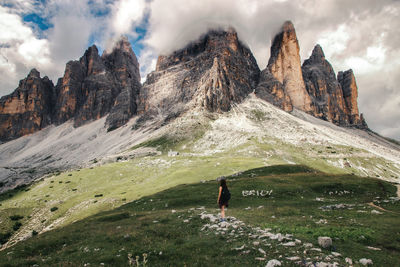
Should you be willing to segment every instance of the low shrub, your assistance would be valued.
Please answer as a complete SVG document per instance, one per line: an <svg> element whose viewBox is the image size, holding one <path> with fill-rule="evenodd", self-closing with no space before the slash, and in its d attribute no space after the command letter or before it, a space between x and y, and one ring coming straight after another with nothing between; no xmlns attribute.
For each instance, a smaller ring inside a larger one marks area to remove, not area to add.
<svg viewBox="0 0 400 267"><path fill-rule="evenodd" d="M0 233L0 243L1 245L4 244L8 241L12 234L10 233L12 232L7 232L5 233Z"/></svg>
<svg viewBox="0 0 400 267"><path fill-rule="evenodd" d="M18 215L12 215L8 217L13 221L17 221L24 218L24 216Z"/></svg>
<svg viewBox="0 0 400 267"><path fill-rule="evenodd" d="M58 207L53 207L49 210L52 212L56 211L57 209L58 211Z"/></svg>
<svg viewBox="0 0 400 267"><path fill-rule="evenodd" d="M14 223L16 224L13 225L13 230L16 231L22 226L22 223L18 221Z"/></svg>

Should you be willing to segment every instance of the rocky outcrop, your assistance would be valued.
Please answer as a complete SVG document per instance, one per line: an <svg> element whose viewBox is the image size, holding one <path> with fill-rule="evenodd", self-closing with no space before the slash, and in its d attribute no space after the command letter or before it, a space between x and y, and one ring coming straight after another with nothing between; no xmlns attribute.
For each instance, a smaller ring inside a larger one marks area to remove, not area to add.
<svg viewBox="0 0 400 267"><path fill-rule="evenodd" d="M40 78L40 74L36 69L32 69L26 78L20 81L18 87L11 95L3 96L0 100L0 141L8 141L39 130L51 123L53 93L53 83L47 78L49 77Z"/></svg>
<svg viewBox="0 0 400 267"><path fill-rule="evenodd" d="M317 117L339 125L348 125L349 123L347 114L348 112L344 100L341 86L337 80L335 73L330 63L326 60L322 49L320 45L316 45L313 50L310 58L304 61L302 68L303 76L306 86L306 88L312 100L315 109L313 115Z"/></svg>
<svg viewBox="0 0 400 267"><path fill-rule="evenodd" d="M350 125L357 126L361 128L368 128L368 127L362 115L359 114L357 98L358 98L358 89L353 71L351 69L344 72L338 72L338 80L341 86L343 93L344 100L348 113L348 120Z"/></svg>
<svg viewBox="0 0 400 267"><path fill-rule="evenodd" d="M293 106L291 100L288 94L285 92L283 84L276 79L270 72L267 68L261 72L260 79L259 83L255 90L256 96L286 111L293 111Z"/></svg>
<svg viewBox="0 0 400 267"><path fill-rule="evenodd" d="M156 71L149 74L141 92L142 105L141 112L166 116L170 114L178 114L192 107L201 107L214 112L228 111L234 103L239 103L256 87L260 72L255 59L249 49L239 41L237 34L232 28L227 30L212 30L198 40L181 49L167 56L159 56L157 63Z"/></svg>
<svg viewBox="0 0 400 267"><path fill-rule="evenodd" d="M274 78L281 83L284 92L278 95L288 95L293 106L294 107L307 112L312 112L313 110L311 99L306 90L302 74L299 50L299 46L294 26L291 21L286 21L283 25L280 31L273 40L271 48L271 56L268 63L267 68Z"/></svg>
<svg viewBox="0 0 400 267"><path fill-rule="evenodd" d="M110 53L105 52L100 58L97 48L94 45L87 50L84 55L79 61L68 61L64 76L58 82L56 87L57 97L54 120L55 123L60 124L70 119L74 119L75 126L79 126L90 120L98 119L108 114L110 114L106 122L107 129L114 129L126 123L133 114L136 114L137 108L137 98L140 88L140 82L139 65L129 43L126 39L120 39Z"/></svg>
<svg viewBox="0 0 400 267"><path fill-rule="evenodd" d="M105 66L113 75L115 79L116 88L120 88L113 102L113 105L106 120L106 127L110 130L117 128L125 124L131 117L137 113L140 89L141 88L139 64L130 44L127 39L122 38L115 46L111 53L104 53L102 56Z"/></svg>

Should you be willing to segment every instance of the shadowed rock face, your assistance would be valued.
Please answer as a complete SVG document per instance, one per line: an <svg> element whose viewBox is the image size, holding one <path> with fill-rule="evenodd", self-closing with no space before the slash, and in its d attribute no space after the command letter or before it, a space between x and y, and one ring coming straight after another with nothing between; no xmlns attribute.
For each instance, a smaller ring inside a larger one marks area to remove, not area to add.
<svg viewBox="0 0 400 267"><path fill-rule="evenodd" d="M293 111L293 106L291 100L288 94L285 92L283 84L276 79L270 72L267 68L261 72L260 79L259 83L255 90L256 96L286 111Z"/></svg>
<svg viewBox="0 0 400 267"><path fill-rule="evenodd" d="M304 81L305 81L307 91L311 97L315 111L313 115L333 123L340 125L348 125L348 111L344 101L341 85L339 83L336 79L335 73L331 65L326 59L321 47L317 44L313 50L312 54L309 59L305 60L302 67Z"/></svg>
<svg viewBox="0 0 400 267"><path fill-rule="evenodd" d="M256 86L259 78L259 69L251 51L238 40L237 33L232 29L226 30L212 30L195 42L182 49L175 52L168 56L159 56L157 63L156 71L149 74L143 87L141 95L142 105L141 110L148 113L165 115L181 113L191 107L202 107L210 111L227 111L231 108L233 103L241 102Z"/></svg>
<svg viewBox="0 0 400 267"><path fill-rule="evenodd" d="M110 53L104 53L101 58L95 45L90 47L79 61L68 61L64 76L58 82L56 87L57 97L54 120L55 124L60 124L70 119L74 119L75 126L79 126L90 120L98 119L110 113L109 117L107 118L106 125L109 129L114 129L126 123L133 114L136 114L137 106L137 97L140 87L140 82L139 65L129 43L126 39L121 39L115 46Z"/></svg>
<svg viewBox="0 0 400 267"><path fill-rule="evenodd" d="M40 79L40 74L36 69L32 69L27 77L19 82L19 85L11 95L3 96L0 100L0 141L8 141L33 132L37 131L51 123L53 93L53 83L46 77Z"/></svg>
<svg viewBox="0 0 400 267"><path fill-rule="evenodd" d="M276 80L281 83L284 92L278 95L288 95L293 106L301 110L308 112L312 112L311 99L306 90L302 74L299 50L299 46L295 30L292 22L288 21L283 24L280 32L274 38L271 49L271 55L267 67L269 71ZM286 97L281 98L286 100Z"/></svg>

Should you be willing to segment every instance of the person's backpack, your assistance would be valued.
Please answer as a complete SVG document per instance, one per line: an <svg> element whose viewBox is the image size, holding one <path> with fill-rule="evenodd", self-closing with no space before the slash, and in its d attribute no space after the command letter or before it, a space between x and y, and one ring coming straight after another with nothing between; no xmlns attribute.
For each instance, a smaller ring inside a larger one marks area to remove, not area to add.
<svg viewBox="0 0 400 267"><path fill-rule="evenodd" d="M224 202L230 200L231 196L231 194L227 187L223 188L221 193L221 197L223 201Z"/></svg>

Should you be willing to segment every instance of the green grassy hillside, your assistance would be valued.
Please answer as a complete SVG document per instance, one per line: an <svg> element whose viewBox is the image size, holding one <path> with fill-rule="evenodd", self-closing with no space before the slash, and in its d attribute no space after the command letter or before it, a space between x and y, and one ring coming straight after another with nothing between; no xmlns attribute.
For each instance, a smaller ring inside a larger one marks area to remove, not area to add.
<svg viewBox="0 0 400 267"><path fill-rule="evenodd" d="M199 178L193 173L202 173L200 163L197 170L177 175L188 181L184 184L153 194L164 189L150 179L144 187L145 193L131 190L117 191L109 185L95 193L102 196L95 197L92 191L87 197L97 203L110 195L118 199L145 196L112 210L98 213L87 218L30 238L0 252L1 266L85 266L100 266L129 266L129 257L143 265L144 255L148 266L241 266L246 265L265 266L269 260L277 259L285 266L315 262L336 262L343 266L347 257L351 258L357 267L360 258L372 259L374 266L396 266L400 257L400 202L395 196L396 188L387 182L370 178L362 178L352 175L330 175L318 172L304 166L284 165L253 169L227 178L232 197L227 213L230 217L227 224L212 221L218 214L216 203L218 186L216 180L189 184ZM50 186L60 194L77 187L80 192L88 189L78 183L80 175L89 175L89 169L51 178L43 187L51 191ZM3 217L2 222L10 227L19 221L24 225L29 208L12 210L11 206L7 211L11 215L21 214L25 218L14 220ZM333 241L332 247L319 251L318 236L330 236ZM103 170L116 177L125 170L117 163L113 168ZM3 195L0 203L8 203L9 199L16 199L25 189L21 189L12 196ZM51 212L55 215L63 209L62 203L57 203L58 210ZM114 183L125 182L128 190L129 180L113 181ZM370 206L371 201L386 211ZM39 190L33 186L28 192ZM228 166L233 166L236 162L230 162ZM215 173L214 178L221 174Z"/></svg>

